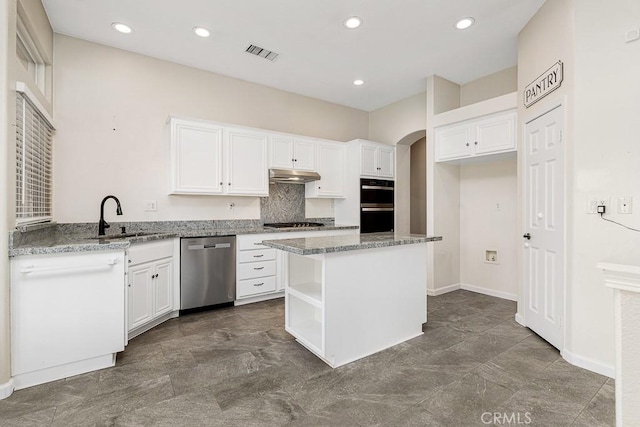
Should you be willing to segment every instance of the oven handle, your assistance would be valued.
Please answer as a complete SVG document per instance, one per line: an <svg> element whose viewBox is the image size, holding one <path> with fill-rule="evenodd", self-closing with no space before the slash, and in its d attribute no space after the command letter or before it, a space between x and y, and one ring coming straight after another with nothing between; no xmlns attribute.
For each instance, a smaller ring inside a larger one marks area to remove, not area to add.
<svg viewBox="0 0 640 427"><path fill-rule="evenodd" d="M361 208L392 208L393 210L394 206L393 203L361 203Z"/></svg>
<svg viewBox="0 0 640 427"><path fill-rule="evenodd" d="M389 208L375 208L371 207L365 208L361 208L362 213L363 212L393 212L394 210L394 208L393 207Z"/></svg>
<svg viewBox="0 0 640 427"><path fill-rule="evenodd" d="M373 186L367 185L363 185L360 187L364 190L386 190L393 191L394 187Z"/></svg>

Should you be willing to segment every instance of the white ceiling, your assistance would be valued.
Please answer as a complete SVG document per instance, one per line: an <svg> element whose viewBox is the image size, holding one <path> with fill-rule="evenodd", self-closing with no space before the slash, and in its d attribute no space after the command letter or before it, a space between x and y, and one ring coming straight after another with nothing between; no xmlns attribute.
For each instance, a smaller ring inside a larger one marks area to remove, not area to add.
<svg viewBox="0 0 640 427"><path fill-rule="evenodd" d="M427 76L435 74L461 84L516 64L517 35L545 0L169 0L42 0L55 32L139 53L359 109L370 111L423 91ZM249 44L255 44L281 54L275 63L243 52ZM453 25L460 17L473 16L477 24L466 30L456 30ZM344 19L354 14L365 21L359 29L349 30L343 26ZM135 31L127 36L111 29L111 22L124 22ZM192 31L193 26L204 26L213 32L211 37L205 39L195 36ZM365 80L365 85L356 88L352 83L356 78Z"/></svg>

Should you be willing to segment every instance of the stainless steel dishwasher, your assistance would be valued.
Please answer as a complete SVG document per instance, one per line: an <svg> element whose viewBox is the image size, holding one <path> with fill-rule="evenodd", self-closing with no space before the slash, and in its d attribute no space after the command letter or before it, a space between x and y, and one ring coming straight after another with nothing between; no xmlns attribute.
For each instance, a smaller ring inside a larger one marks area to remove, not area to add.
<svg viewBox="0 0 640 427"><path fill-rule="evenodd" d="M218 237L181 238L181 253L180 290L181 297L180 310L189 310L234 302L236 293L236 236L221 236Z"/></svg>

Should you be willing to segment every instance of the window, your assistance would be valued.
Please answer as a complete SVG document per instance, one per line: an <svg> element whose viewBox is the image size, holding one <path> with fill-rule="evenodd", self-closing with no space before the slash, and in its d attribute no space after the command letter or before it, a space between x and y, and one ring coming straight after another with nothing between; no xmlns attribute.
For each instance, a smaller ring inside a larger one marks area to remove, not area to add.
<svg viewBox="0 0 640 427"><path fill-rule="evenodd" d="M51 221L52 216L52 136L54 128L24 92L17 92L16 97L16 216L18 223Z"/></svg>
<svg viewBox="0 0 640 427"><path fill-rule="evenodd" d="M47 95L46 80L47 65L41 53L38 49L21 16L18 13L16 39L16 55L19 62L25 69L28 75L43 94Z"/></svg>

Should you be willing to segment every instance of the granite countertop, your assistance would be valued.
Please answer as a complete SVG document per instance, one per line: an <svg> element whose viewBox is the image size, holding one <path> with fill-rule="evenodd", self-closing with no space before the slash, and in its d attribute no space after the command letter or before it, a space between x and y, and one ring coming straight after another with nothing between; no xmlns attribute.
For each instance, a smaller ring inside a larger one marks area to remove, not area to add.
<svg viewBox="0 0 640 427"><path fill-rule="evenodd" d="M133 244L148 242L177 237L210 237L214 236L277 233L347 229L357 229L357 226L346 226L326 225L321 227L301 228L267 228L260 226L255 226L232 228L195 228L184 227L181 222L164 222L157 228L150 226L132 236L123 237L113 234L98 239L95 230L88 231L88 227L67 227L59 230L54 224L48 232L40 232L37 237L14 242L14 238L10 239L9 252L9 257L28 255L36 255L113 250L125 250Z"/></svg>
<svg viewBox="0 0 640 427"><path fill-rule="evenodd" d="M308 255L340 252L373 248L377 248L422 243L442 240L442 236L431 236L412 234L407 235L391 233L373 233L369 234L346 235L340 236L316 237L276 240L267 240L262 242L263 245L300 255Z"/></svg>

